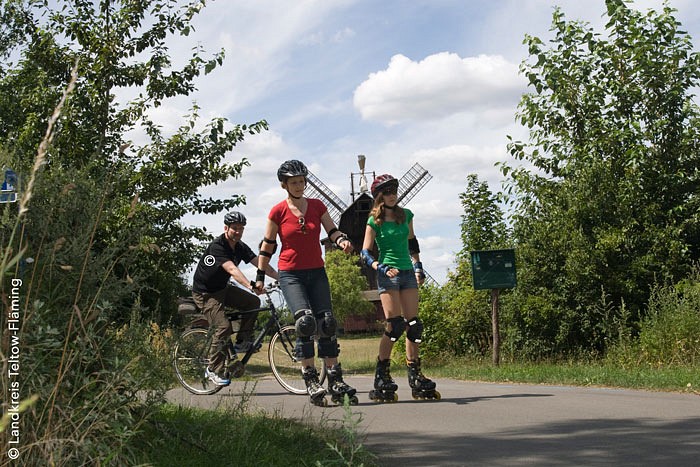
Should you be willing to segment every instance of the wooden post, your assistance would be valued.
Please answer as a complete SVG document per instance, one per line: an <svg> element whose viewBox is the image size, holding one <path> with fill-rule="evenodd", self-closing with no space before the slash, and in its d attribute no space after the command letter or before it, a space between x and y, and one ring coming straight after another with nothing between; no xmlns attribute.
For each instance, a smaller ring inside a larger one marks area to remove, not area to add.
<svg viewBox="0 0 700 467"><path fill-rule="evenodd" d="M499 321L499 295L500 289L492 289L491 292L492 320L493 346L493 351L492 360L494 365L498 366L500 362L500 344Z"/></svg>

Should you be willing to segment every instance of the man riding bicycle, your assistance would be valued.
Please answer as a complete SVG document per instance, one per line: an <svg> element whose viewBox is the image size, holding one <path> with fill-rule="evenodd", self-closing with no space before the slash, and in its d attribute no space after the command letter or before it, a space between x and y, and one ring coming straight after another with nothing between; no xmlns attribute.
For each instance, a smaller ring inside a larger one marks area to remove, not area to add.
<svg viewBox="0 0 700 467"><path fill-rule="evenodd" d="M251 287L250 280L237 268L241 261L258 267L259 257L241 239L247 222L243 213L232 211L224 216L224 232L210 243L199 260L194 276L192 296L211 326L215 328L209 355L210 362L205 374L213 383L221 386L230 384L230 380L223 376L224 372L225 353L232 333L231 323L224 313L225 307L231 307L241 311L251 310L260 307L260 299L251 292L258 294L263 293ZM237 353L246 352L252 343L252 338L257 313L246 313L242 317L234 348ZM267 263L265 273L274 280L278 278L276 270ZM228 282L232 277L240 286Z"/></svg>

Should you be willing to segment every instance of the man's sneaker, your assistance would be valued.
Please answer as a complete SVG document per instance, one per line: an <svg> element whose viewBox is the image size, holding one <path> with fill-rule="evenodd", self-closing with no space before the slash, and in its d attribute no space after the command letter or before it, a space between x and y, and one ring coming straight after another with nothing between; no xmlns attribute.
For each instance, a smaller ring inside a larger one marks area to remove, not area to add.
<svg viewBox="0 0 700 467"><path fill-rule="evenodd" d="M219 376L208 368L206 368L205 373L205 377L207 378L213 383L218 386L226 386L230 385L230 380L228 379L223 378Z"/></svg>
<svg viewBox="0 0 700 467"><path fill-rule="evenodd" d="M234 351L238 354L242 354L248 352L248 350L252 347L253 343L252 341L246 341L244 342L236 343L234 346ZM255 348L254 352L258 352L260 350L261 346L260 344Z"/></svg>

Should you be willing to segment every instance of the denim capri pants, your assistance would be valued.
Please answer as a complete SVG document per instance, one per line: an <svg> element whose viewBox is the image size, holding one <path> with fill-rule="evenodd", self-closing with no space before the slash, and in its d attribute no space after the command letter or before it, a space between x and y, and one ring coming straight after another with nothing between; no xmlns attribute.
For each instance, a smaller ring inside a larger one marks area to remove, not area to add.
<svg viewBox="0 0 700 467"><path fill-rule="evenodd" d="M291 311L295 313L302 309L311 309L315 317L319 319L324 317L325 312L332 311L330 287L325 268L315 268L317 269L279 271L279 280L285 300ZM336 335L328 337L319 337L318 342L318 357L338 357L339 351ZM295 348L296 357L307 358L314 358L313 336L298 338Z"/></svg>

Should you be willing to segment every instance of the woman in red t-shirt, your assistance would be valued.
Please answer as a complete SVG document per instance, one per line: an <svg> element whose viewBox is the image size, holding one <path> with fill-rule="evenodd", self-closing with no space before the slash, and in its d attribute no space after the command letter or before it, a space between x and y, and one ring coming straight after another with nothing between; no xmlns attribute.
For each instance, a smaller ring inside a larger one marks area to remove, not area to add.
<svg viewBox="0 0 700 467"><path fill-rule="evenodd" d="M288 160L278 168L278 178L288 195L286 199L275 205L270 211L260 252L256 287L262 288L265 269L277 246L276 239L279 235L281 245L278 267L279 281L286 301L296 320L297 341L295 349L296 356L302 359L303 375L312 404L324 405L326 390L320 385L318 373L314 365L314 335L318 335L318 356L324 359L328 374L328 392L334 402L342 402L346 394L351 403L357 403L356 390L343 382L341 365L338 361L339 347L335 334L336 322L332 312L330 288L323 261L320 240L322 226L331 240L346 253L352 252L352 245L345 234L337 229L322 201L303 197L308 173L306 166L298 160Z"/></svg>

